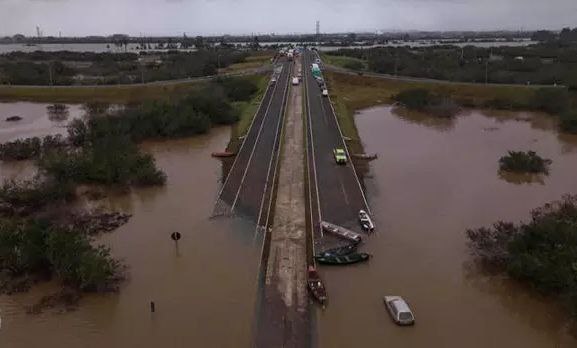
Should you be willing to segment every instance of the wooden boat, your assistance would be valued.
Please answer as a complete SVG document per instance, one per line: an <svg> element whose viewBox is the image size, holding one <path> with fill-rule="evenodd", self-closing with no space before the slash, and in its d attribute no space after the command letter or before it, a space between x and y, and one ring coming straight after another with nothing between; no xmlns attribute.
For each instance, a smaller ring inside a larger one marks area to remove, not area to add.
<svg viewBox="0 0 577 348"><path fill-rule="evenodd" d="M331 233L337 236L355 243L361 243L362 239L361 235L339 226L323 221L320 224L322 229L327 233Z"/></svg>
<svg viewBox="0 0 577 348"><path fill-rule="evenodd" d="M354 253L349 255L341 256L335 256L315 257L316 261L321 264L334 265L347 265L362 262L368 261L371 255L366 253Z"/></svg>
<svg viewBox="0 0 577 348"><path fill-rule="evenodd" d="M222 158L227 157L232 157L236 155L237 154L233 152L229 152L225 151L226 152L214 152L212 153L212 157Z"/></svg>
<svg viewBox="0 0 577 348"><path fill-rule="evenodd" d="M311 265L308 267L307 276L307 282L308 288L315 300L321 304L325 303L327 299L327 295L326 290L322 281L315 267Z"/></svg>
<svg viewBox="0 0 577 348"><path fill-rule="evenodd" d="M378 158L377 154L352 154L351 156L355 158L367 160L374 160Z"/></svg>
<svg viewBox="0 0 577 348"><path fill-rule="evenodd" d="M340 256L344 256L348 255L352 253L357 250L356 249L359 243L354 243L345 246L326 250L321 252L316 256L319 257L323 257Z"/></svg>

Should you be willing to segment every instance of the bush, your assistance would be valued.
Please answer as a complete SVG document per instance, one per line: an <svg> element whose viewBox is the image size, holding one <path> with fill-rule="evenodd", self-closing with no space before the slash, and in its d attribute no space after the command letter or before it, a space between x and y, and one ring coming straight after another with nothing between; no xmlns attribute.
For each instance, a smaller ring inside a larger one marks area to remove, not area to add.
<svg viewBox="0 0 577 348"><path fill-rule="evenodd" d="M218 81L218 84L224 89L224 93L229 100L234 101L247 101L251 99L254 94L258 91L258 86L252 81L248 79L244 78L226 78Z"/></svg>
<svg viewBox="0 0 577 348"><path fill-rule="evenodd" d="M496 270L507 272L513 278L526 282L544 294L553 295L565 300L569 311L577 316L577 248L577 196L566 196L561 201L548 204L531 212L532 218L530 222L518 225L500 222L496 224L491 228L483 228L467 231L470 249L477 259L483 263L495 266Z"/></svg>
<svg viewBox="0 0 577 348"><path fill-rule="evenodd" d="M430 91L426 89L409 89L401 92L395 96L395 100L397 101L407 108L421 110L425 109L432 101L433 97Z"/></svg>
<svg viewBox="0 0 577 348"><path fill-rule="evenodd" d="M509 151L507 155L500 158L499 162L500 170L513 172L528 173L548 173L548 167L551 163L551 160L542 158L532 151L525 152L521 151Z"/></svg>
<svg viewBox="0 0 577 348"><path fill-rule="evenodd" d="M41 273L54 276L67 285L86 291L100 291L110 289L120 278L121 264L111 257L109 249L101 246L93 247L86 235L80 232L63 228L52 224L46 221L34 220L0 220L0 270L6 270L13 278L25 274L36 274Z"/></svg>
<svg viewBox="0 0 577 348"><path fill-rule="evenodd" d="M574 134L577 134L577 112L568 112L560 116L560 122L559 127L561 131Z"/></svg>
<svg viewBox="0 0 577 348"><path fill-rule="evenodd" d="M5 161L37 159L41 154L60 148L67 146L65 141L60 135L52 136L50 135L43 138L33 137L34 138L21 139L11 142L0 144L0 160Z"/></svg>
<svg viewBox="0 0 577 348"><path fill-rule="evenodd" d="M535 93L533 101L533 108L552 114L558 114L564 112L569 109L571 102L571 98L568 91L564 89L556 88L539 88Z"/></svg>
<svg viewBox="0 0 577 348"><path fill-rule="evenodd" d="M73 190L70 184L66 181L46 180L36 176L34 179L18 181L12 180L5 181L0 189L0 202L4 202L9 204L15 208L30 208L34 209L39 208L56 201L69 199L73 194Z"/></svg>
<svg viewBox="0 0 577 348"><path fill-rule="evenodd" d="M343 63L343 67L347 69L353 70L357 71L364 70L364 65L361 61L353 60L347 60L347 61Z"/></svg>

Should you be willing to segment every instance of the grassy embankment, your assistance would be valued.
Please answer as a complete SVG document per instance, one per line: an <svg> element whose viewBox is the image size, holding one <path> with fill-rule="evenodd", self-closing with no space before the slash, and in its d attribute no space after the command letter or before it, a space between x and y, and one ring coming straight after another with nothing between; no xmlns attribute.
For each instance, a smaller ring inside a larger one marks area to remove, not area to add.
<svg viewBox="0 0 577 348"><path fill-rule="evenodd" d="M485 107L493 101L498 100L508 101L511 105L530 105L531 100L534 96L535 89L519 86L476 85L472 84L440 83L405 81L354 75L325 71L325 75L338 118L344 135L354 139L358 139L358 133L353 119L354 112L360 109L387 103L395 103L394 98L399 92L411 89L427 89L437 94L450 95L460 105L471 107ZM359 150L360 143L356 142L351 144L354 150Z"/></svg>
<svg viewBox="0 0 577 348"><path fill-rule="evenodd" d="M258 109L262 99L267 89L269 80L268 75L255 75L250 77L258 86L258 91L249 102L234 102L233 105L240 113L239 120L233 127L231 132L229 144L227 146L227 151L236 152L243 141L238 137L245 135Z"/></svg>
<svg viewBox="0 0 577 348"><path fill-rule="evenodd" d="M264 52L247 57L244 62L233 64L225 68L219 69L219 73L232 73L244 70L254 69L271 64L271 60L275 54L270 51L262 51Z"/></svg>

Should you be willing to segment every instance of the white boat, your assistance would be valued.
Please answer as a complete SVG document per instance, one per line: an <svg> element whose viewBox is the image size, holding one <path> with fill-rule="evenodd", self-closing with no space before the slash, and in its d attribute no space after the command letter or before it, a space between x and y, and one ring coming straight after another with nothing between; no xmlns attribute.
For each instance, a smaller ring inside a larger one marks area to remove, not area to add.
<svg viewBox="0 0 577 348"><path fill-rule="evenodd" d="M366 211L360 209L359 214L359 221L361 225L362 228L367 231L373 231L375 226L374 225L370 216Z"/></svg>

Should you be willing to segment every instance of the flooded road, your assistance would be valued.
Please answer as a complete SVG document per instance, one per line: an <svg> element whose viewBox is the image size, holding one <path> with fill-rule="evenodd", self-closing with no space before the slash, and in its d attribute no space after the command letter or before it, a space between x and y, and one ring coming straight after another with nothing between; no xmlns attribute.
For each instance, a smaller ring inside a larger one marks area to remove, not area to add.
<svg viewBox="0 0 577 348"><path fill-rule="evenodd" d="M501 219L516 222L528 218L530 210L550 201L559 199L564 193L577 193L577 137L557 135L552 121L548 117L521 113L488 115L478 111L471 111L453 121L437 121L418 115L394 115L390 106L363 110L355 119L367 153L378 153L379 158L370 164L370 173L364 180L377 227L377 233L368 237L364 248L374 256L368 264L341 268L321 267L328 288L330 305L323 311L318 309L318 346L328 348L357 346L370 347L577 347L577 340L571 336L565 315L555 304L506 279L482 275L471 266L465 236L465 229L488 225ZM498 174L498 160L509 150L534 150L540 155L553 160L549 176L527 182L514 177L503 177ZM416 326L409 328L394 326L381 300L384 295L401 295L409 302L416 316Z"/></svg>
<svg viewBox="0 0 577 348"><path fill-rule="evenodd" d="M55 289L52 284L43 284L28 293L14 296L0 296L2 327L0 331L0 348L58 347L190 347L194 346L245 347L250 345L255 302L258 264L260 253L260 240L255 240L254 226L244 222L227 219L209 219L213 203L220 185L221 165L219 161L210 157L211 151L223 151L229 139L230 128L222 127L211 130L210 134L182 140L144 144L143 148L154 155L160 168L166 172L168 179L166 187L141 189L125 194L119 193L90 204L133 214L130 222L114 232L102 236L99 241L111 247L113 255L127 263L129 276L117 294L91 295L84 297L76 311L65 313L46 312L39 315L26 315L26 306ZM31 167L25 164L1 165L0 176L7 177ZM172 231L181 231L182 237L177 248L170 237ZM149 301L156 301L156 313L150 314Z"/></svg>

